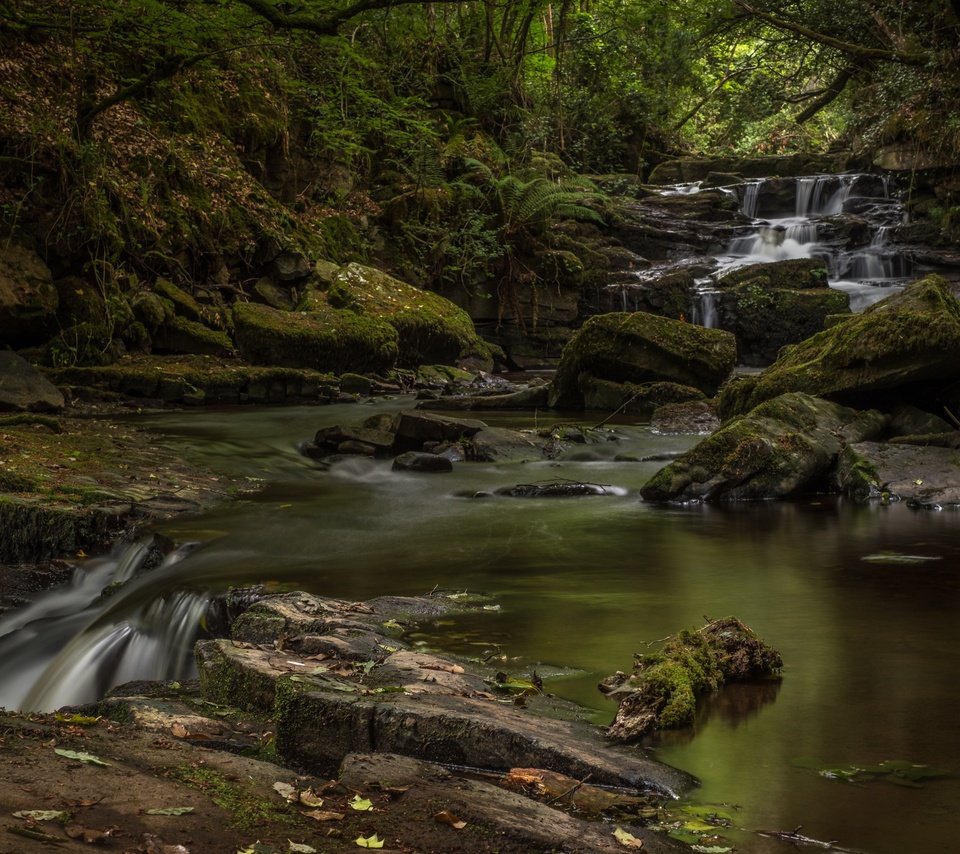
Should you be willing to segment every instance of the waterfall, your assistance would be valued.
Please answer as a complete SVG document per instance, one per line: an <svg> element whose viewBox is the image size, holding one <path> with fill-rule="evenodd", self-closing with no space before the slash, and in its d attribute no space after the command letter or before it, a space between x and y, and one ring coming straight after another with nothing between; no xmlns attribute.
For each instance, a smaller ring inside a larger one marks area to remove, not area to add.
<svg viewBox="0 0 960 854"><path fill-rule="evenodd" d="M882 225L877 228L871 241L870 248L880 249L886 247L889 241L889 235L891 227L887 225Z"/></svg>
<svg viewBox="0 0 960 854"><path fill-rule="evenodd" d="M152 545L139 542L106 558L91 562L90 570L76 569L72 585L46 592L33 604L0 619L0 705L10 709L51 710L60 706L94 701L115 685L135 679L178 679L192 672L192 644L207 606L207 595L193 592L165 592L144 596L145 583L153 574L176 564L192 547L187 545L167 556L157 570L143 572ZM101 595L114 584L124 584L111 596Z"/></svg>
<svg viewBox="0 0 960 854"><path fill-rule="evenodd" d="M743 199L741 205L740 212L751 219L756 219L759 201L759 195L763 181L755 181L745 184Z"/></svg>
<svg viewBox="0 0 960 854"><path fill-rule="evenodd" d="M719 312L720 292L710 289L713 280L708 279L697 282L691 317L692 323L707 328L719 328Z"/></svg>

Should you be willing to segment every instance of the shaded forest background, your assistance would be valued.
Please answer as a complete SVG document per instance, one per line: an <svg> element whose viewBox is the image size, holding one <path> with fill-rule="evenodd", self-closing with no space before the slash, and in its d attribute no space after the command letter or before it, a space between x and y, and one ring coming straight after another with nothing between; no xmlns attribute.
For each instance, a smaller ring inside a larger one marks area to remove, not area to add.
<svg viewBox="0 0 960 854"><path fill-rule="evenodd" d="M679 155L736 156L850 149L864 163L910 170L951 170L960 158L960 1L800 0L789 2L618 0L476 0L472 2L361 0L340 5L319 0L0 0L0 236L35 247L58 277L74 273L95 284L107 314L131 292L164 276L184 287L237 295L285 257L374 263L437 292L468 279L508 282L542 274L523 261L551 242L549 226L565 218L599 226L611 218L595 178L621 172L642 180L657 163ZM924 210L947 240L960 232L960 202L947 195ZM576 263L561 253L553 263Z"/></svg>

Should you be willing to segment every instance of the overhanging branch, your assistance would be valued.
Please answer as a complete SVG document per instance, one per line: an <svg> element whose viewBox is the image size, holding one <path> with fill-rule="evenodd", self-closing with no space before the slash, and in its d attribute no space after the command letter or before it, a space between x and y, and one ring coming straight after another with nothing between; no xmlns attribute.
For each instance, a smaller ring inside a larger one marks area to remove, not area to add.
<svg viewBox="0 0 960 854"><path fill-rule="evenodd" d="M864 60L894 62L909 65L926 65L930 59L930 55L925 52L918 53L889 49L873 48L845 41L809 28L793 21L782 19L754 7L744 0L734 0L735 4L751 16L768 24L776 29L795 34L835 49L849 56Z"/></svg>

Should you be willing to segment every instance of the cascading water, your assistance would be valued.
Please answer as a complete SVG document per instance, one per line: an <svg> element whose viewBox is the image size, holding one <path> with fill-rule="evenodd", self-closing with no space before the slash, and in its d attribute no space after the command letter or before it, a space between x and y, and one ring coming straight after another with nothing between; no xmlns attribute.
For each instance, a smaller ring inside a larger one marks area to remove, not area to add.
<svg viewBox="0 0 960 854"><path fill-rule="evenodd" d="M830 286L848 292L852 312L857 312L905 284L912 272L909 258L890 244L892 230L903 218L902 207L890 195L889 178L857 174L804 176L796 179L792 216L757 217L763 198L764 181L743 184L741 211L755 220L753 230L730 240L726 255L720 258L719 276L733 267L799 258L820 257L826 262ZM844 245L846 241L828 235L839 230L836 220L847 214L849 208L855 208L858 221L863 221L871 234L869 244L851 247Z"/></svg>
<svg viewBox="0 0 960 854"><path fill-rule="evenodd" d="M47 592L31 605L0 619L0 707L47 711L66 705L95 701L112 687L134 679L170 679L186 677L192 669L192 646L209 600L205 594L186 591L143 596L148 578L175 565L192 548L188 545L168 555L157 569L139 576L151 552L150 543L136 543L75 573L72 585ZM110 597L104 591L123 585Z"/></svg>

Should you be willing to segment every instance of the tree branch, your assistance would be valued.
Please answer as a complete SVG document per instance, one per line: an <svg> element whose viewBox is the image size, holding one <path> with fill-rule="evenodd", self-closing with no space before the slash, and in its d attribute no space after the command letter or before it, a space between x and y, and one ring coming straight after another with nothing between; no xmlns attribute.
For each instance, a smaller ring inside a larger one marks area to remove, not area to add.
<svg viewBox="0 0 960 854"><path fill-rule="evenodd" d="M406 5L426 5L428 0L359 0L339 10L333 12L325 18L318 18L302 13L287 13L283 12L267 0L240 0L238 1L279 29L301 30L322 36L332 36L337 34L339 27L347 21L367 11L390 8ZM458 3L462 0L429 0L433 3Z"/></svg>
<svg viewBox="0 0 960 854"><path fill-rule="evenodd" d="M803 124L835 100L842 92L854 74L855 68L848 66L840 71L837 76L814 102L805 108L795 119L797 124Z"/></svg>
<svg viewBox="0 0 960 854"><path fill-rule="evenodd" d="M776 29L797 34L805 38L835 49L859 59L899 63L909 65L925 65L931 59L927 52L919 53L868 47L844 41L814 30L792 21L782 19L754 7L744 0L734 0L735 4L751 16L763 21Z"/></svg>

